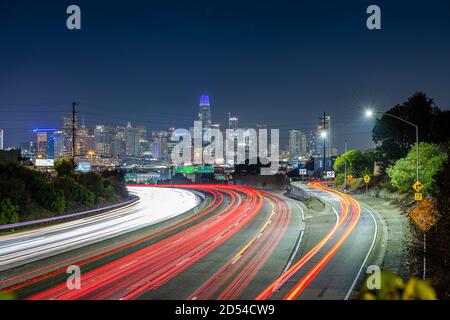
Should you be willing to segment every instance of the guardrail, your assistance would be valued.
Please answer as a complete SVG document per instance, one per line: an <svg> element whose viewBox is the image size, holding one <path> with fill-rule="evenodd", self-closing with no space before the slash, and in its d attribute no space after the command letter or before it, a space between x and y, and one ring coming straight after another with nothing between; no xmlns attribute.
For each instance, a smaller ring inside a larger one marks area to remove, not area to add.
<svg viewBox="0 0 450 320"><path fill-rule="evenodd" d="M61 220L66 220L71 218L94 213L103 213L101 212L123 207L134 203L138 201L140 197L134 196L133 199L122 202L112 205L94 209L89 210L81 212L73 213L65 215L39 219L21 222L12 224L4 225L0 225L0 230L10 229L13 228L18 228L38 224L50 222Z"/></svg>

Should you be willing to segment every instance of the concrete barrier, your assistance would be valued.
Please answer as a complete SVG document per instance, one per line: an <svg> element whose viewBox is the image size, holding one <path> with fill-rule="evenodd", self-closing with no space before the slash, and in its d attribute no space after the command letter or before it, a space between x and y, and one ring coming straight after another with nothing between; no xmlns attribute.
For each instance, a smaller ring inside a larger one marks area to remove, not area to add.
<svg viewBox="0 0 450 320"><path fill-rule="evenodd" d="M309 193L302 189L300 185L296 184L297 185L291 184L290 187L290 191L289 193L290 197L303 201L308 201L311 197Z"/></svg>

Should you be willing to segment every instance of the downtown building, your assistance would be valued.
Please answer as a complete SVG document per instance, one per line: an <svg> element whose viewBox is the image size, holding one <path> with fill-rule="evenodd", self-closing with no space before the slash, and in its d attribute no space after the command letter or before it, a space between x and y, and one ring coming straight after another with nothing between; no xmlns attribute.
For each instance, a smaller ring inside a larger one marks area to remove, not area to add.
<svg viewBox="0 0 450 320"><path fill-rule="evenodd" d="M308 150L307 136L299 130L291 130L289 134L289 150L290 158L294 160L298 160L301 157L307 156Z"/></svg>

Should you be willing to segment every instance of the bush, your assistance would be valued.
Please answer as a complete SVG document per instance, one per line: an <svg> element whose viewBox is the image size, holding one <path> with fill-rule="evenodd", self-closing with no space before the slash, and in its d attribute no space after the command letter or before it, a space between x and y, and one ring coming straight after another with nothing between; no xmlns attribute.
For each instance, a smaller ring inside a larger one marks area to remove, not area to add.
<svg viewBox="0 0 450 320"><path fill-rule="evenodd" d="M55 161L55 163L54 167L59 177L68 176L73 176L75 168L75 163L74 165L73 159L69 159L66 157L62 157Z"/></svg>
<svg viewBox="0 0 450 320"><path fill-rule="evenodd" d="M432 187L433 177L437 172L441 170L444 164L447 160L447 155L441 151L438 145L427 143L419 143L419 172L420 180L424 186L423 193L429 193ZM391 184L398 190L402 192L414 192L411 186L415 183L416 177L416 145L414 145L409 152L406 157L399 160L392 166L387 169L387 172L391 180Z"/></svg>
<svg viewBox="0 0 450 320"><path fill-rule="evenodd" d="M3 199L0 203L0 225L10 224L19 222L19 206L13 204L10 200L11 199Z"/></svg>
<svg viewBox="0 0 450 320"><path fill-rule="evenodd" d="M74 179L70 177L65 176L57 179L55 182L56 187L62 191L66 200L69 201L75 202L87 207L93 207L96 201L96 197L94 193L93 193L87 188L78 183Z"/></svg>

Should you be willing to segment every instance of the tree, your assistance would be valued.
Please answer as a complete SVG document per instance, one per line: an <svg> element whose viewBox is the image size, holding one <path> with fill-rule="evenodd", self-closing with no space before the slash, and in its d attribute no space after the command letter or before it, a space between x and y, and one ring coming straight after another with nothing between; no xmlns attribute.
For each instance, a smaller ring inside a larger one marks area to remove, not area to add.
<svg viewBox="0 0 450 320"><path fill-rule="evenodd" d="M450 161L447 161L443 169L435 177L435 184L432 190L432 195L434 200L434 204L439 215L439 219L435 225L428 231L427 236L428 242L433 245L427 247L428 266L429 264L428 273L432 280L440 297L449 299L450 295L450 273L447 271L450 270ZM422 251L422 247L420 243L416 249L419 255Z"/></svg>
<svg viewBox="0 0 450 320"><path fill-rule="evenodd" d="M447 154L441 151L438 145L422 142L419 145L419 172L420 180L424 186L424 191L422 192L428 193L431 189L433 181L433 177L437 172L441 170L444 164L447 160ZM413 145L406 157L399 160L392 166L387 169L386 171L391 180L391 184L397 189L402 192L413 192L412 186L416 179L416 146Z"/></svg>
<svg viewBox="0 0 450 320"><path fill-rule="evenodd" d="M347 173L353 175L357 177L361 177L366 174L372 174L374 169L375 155L373 151L362 152L359 150L349 150L349 151L341 155L336 159L333 167L336 172L340 173L344 173L345 169L345 164L347 164Z"/></svg>
<svg viewBox="0 0 450 320"><path fill-rule="evenodd" d="M402 104L395 106L385 113L394 115L419 126L423 130L419 130L420 141L437 143L441 143L448 140L450 136L448 126L442 126L442 116L446 117L450 117L447 113L442 111L437 107L432 99L422 92L417 92ZM406 155L411 147L415 142L415 128L399 120L383 114L381 118L376 120L372 133L373 140L377 145L377 159L386 166Z"/></svg>
<svg viewBox="0 0 450 320"><path fill-rule="evenodd" d="M66 157L62 157L55 161L55 163L54 167L59 177L69 176L73 176L75 168L75 164L73 160L74 159L69 159Z"/></svg>
<svg viewBox="0 0 450 320"><path fill-rule="evenodd" d="M11 199L3 199L0 203L0 225L10 224L19 222L19 206L13 204L10 200Z"/></svg>

